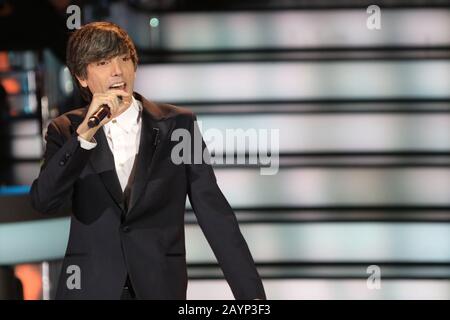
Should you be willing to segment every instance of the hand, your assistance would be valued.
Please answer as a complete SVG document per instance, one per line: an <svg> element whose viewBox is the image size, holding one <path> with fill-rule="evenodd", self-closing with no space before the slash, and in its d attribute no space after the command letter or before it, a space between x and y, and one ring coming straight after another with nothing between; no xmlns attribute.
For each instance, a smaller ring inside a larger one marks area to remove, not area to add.
<svg viewBox="0 0 450 320"><path fill-rule="evenodd" d="M89 106L84 120L77 129L77 134L84 139L91 142L93 137L98 129L119 115L127 109L131 103L131 95L125 91L116 89L111 89L104 93L95 93L92 98L91 104ZM96 112L102 104L108 105L110 109L110 115L106 117L100 122L98 126L91 128L87 125L88 121L92 114ZM122 101L117 97L118 96L122 96Z"/></svg>

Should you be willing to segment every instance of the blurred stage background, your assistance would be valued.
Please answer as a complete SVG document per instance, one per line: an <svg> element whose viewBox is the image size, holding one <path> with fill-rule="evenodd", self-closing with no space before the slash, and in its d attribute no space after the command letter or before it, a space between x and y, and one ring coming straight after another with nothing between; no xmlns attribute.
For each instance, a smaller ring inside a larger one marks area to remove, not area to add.
<svg viewBox="0 0 450 320"><path fill-rule="evenodd" d="M72 4L80 6L82 24L97 20L108 20L119 24L129 32L138 48L140 62L135 89L150 99L188 107L195 111L204 128L280 129L280 169L277 175L262 176L257 165L222 165L215 168L219 184L234 209L263 280L269 299L450 299L450 5L448 1L396 0L373 1L287 0L235 1L132 0L126 1L13 1L0 0L0 103L1 111L0 142L0 299L52 299L68 236L69 220L67 211L54 218L40 216L30 208L28 193L30 184L37 177L44 146L42 137L48 121L59 114L83 105L64 65L65 45L68 33L66 8ZM188 299L231 299L232 295L187 203L186 238L189 281ZM368 30L366 7L372 4L381 6L381 30ZM381 289L367 288L367 268L370 264L381 267ZM236 156L254 157L252 150L236 150Z"/></svg>

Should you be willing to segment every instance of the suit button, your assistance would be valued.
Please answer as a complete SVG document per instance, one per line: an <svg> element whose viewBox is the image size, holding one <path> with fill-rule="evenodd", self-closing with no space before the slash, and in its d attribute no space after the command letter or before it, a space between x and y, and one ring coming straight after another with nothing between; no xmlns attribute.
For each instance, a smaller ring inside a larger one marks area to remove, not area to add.
<svg viewBox="0 0 450 320"><path fill-rule="evenodd" d="M64 166L66 162L64 161L66 160L61 160L59 163L60 166Z"/></svg>
<svg viewBox="0 0 450 320"><path fill-rule="evenodd" d="M131 230L132 229L128 226L123 226L122 229L123 232L126 233L130 232Z"/></svg>
<svg viewBox="0 0 450 320"><path fill-rule="evenodd" d="M68 159L72 156L71 155L70 153L66 153L65 156L66 159Z"/></svg>

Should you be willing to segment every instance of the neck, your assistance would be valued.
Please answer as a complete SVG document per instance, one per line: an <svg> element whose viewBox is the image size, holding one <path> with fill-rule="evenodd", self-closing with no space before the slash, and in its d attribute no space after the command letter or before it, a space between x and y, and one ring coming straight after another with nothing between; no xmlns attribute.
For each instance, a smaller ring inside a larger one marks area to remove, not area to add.
<svg viewBox="0 0 450 320"><path fill-rule="evenodd" d="M128 109L131 105L133 101L132 102L132 98L128 101L124 100L123 102L124 106L122 110L116 115L116 117L120 115L126 111L128 110Z"/></svg>

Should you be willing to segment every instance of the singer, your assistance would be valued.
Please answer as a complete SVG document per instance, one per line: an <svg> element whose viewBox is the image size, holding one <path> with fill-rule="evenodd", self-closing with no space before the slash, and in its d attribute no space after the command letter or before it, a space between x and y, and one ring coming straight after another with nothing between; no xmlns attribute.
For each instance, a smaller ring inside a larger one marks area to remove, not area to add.
<svg viewBox="0 0 450 320"><path fill-rule="evenodd" d="M187 129L192 135L196 126L196 117L190 110L166 104L154 103L133 91L138 59L134 44L126 32L117 25L107 22L95 22L84 26L72 34L67 45L67 65L87 104L84 108L75 109L56 118L49 124L46 135L46 150L39 175L32 185L30 193L33 207L44 214L52 214L64 207L69 207L72 213L69 239L61 271L56 295L56 299L186 299L187 279L184 227L185 204L187 195L196 215L198 222L214 253L236 299L266 299L264 289L246 242L241 233L234 213L218 186L212 167L204 161L199 164L174 164L170 157L173 144L169 136L177 128ZM88 126L89 120L97 112L98 125ZM106 108L107 112L99 112L99 108ZM203 150L207 146L202 142Z"/></svg>

